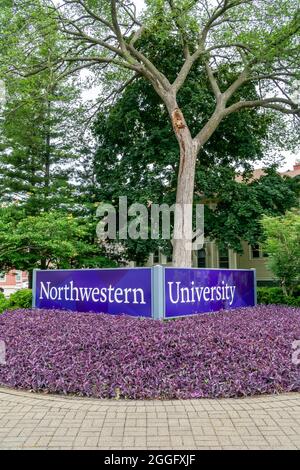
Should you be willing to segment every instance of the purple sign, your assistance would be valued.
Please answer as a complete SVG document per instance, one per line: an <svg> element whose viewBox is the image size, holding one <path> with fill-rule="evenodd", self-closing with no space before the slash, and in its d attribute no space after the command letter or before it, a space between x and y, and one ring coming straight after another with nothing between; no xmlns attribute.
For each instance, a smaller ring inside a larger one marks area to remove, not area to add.
<svg viewBox="0 0 300 470"><path fill-rule="evenodd" d="M255 296L255 270L249 270L187 269L175 268L165 268L165 318L177 317L207 312L217 311L223 309L232 309L240 307L254 306L256 301Z"/></svg>
<svg viewBox="0 0 300 470"><path fill-rule="evenodd" d="M37 270L35 273L35 286L34 303L37 308L71 310L71 311L86 312L90 311L99 313L120 314L126 314L136 316L151 317L152 313L151 288L151 268L140 268L136 269L106 269L84 270L53 270L41 271Z"/></svg>
<svg viewBox="0 0 300 470"><path fill-rule="evenodd" d="M201 269L179 268L165 268L161 266L156 266L151 268L128 268L77 270L36 270L34 276L33 305L38 308L68 310L82 312L90 312L114 314L125 314L160 319L177 317L234 308L252 306L256 303L255 270Z"/></svg>

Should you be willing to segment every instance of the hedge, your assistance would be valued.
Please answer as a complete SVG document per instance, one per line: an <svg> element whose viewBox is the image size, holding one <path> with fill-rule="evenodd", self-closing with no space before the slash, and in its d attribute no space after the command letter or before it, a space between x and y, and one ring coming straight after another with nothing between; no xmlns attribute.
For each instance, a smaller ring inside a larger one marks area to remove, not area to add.
<svg viewBox="0 0 300 470"><path fill-rule="evenodd" d="M298 289L296 292L296 296L292 297L293 296L285 296L281 288L277 287L261 287L257 289L258 299L258 304L266 304L264 305L272 304L279 305L300 306L300 295L297 295Z"/></svg>
<svg viewBox="0 0 300 470"><path fill-rule="evenodd" d="M5 298L4 294L0 291L0 314L4 312L5 310L9 310L21 308L30 308L32 304L32 290L30 289L21 289L12 294L9 298L10 299Z"/></svg>

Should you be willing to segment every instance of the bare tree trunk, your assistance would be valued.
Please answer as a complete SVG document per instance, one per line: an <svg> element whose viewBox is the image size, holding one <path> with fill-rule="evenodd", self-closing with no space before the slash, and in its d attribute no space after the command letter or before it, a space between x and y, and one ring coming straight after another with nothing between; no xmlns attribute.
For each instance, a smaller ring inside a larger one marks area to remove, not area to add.
<svg viewBox="0 0 300 470"><path fill-rule="evenodd" d="M194 188L196 156L196 149L182 113L179 108L175 108L172 112L172 123L180 148L180 163L178 173L177 184L176 205L174 223L173 250L173 265L177 267L190 267L192 264L192 215Z"/></svg>
<svg viewBox="0 0 300 470"><path fill-rule="evenodd" d="M196 155L194 150L193 145L189 145L189 142L185 142L186 145L180 149L180 159L179 176L177 184L176 204L174 224L173 251L173 265L177 267L191 267L192 263L192 238L193 228L192 224L193 216L193 203Z"/></svg>
<svg viewBox="0 0 300 470"><path fill-rule="evenodd" d="M171 105L166 100L171 118L174 131L178 140L180 151L180 162L177 183L176 206L174 224L173 249L173 266L178 267L192 267L193 219L193 202L195 178L196 162L197 156L201 148L215 131L224 116L223 111L225 105L220 101L215 112L197 136L193 139L182 112L174 99Z"/></svg>

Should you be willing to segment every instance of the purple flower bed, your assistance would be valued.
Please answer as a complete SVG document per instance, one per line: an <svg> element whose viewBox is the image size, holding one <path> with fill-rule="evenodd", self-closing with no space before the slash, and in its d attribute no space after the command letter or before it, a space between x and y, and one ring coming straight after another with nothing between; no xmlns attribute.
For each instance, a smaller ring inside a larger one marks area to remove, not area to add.
<svg viewBox="0 0 300 470"><path fill-rule="evenodd" d="M105 398L120 397L136 399L188 398L205 397L229 397L300 390L300 367L292 364L292 342L300 339L300 308L295 308L269 305L196 316L167 322L128 317L40 310L18 310L0 315L0 340L5 340L7 352L6 365L0 365L0 384L11 387L59 393L68 393Z"/></svg>

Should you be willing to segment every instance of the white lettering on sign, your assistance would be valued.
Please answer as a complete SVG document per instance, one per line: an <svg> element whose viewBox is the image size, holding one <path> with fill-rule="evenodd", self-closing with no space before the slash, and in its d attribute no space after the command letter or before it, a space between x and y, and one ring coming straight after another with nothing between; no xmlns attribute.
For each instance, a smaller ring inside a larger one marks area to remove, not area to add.
<svg viewBox="0 0 300 470"><path fill-rule="evenodd" d="M142 304L146 304L145 299L144 290L141 288L127 288L123 289L119 287L115 289L111 284L107 287L97 288L99 287L75 287L73 281L71 281L66 285L59 287L52 286L50 280L45 283L41 281L40 284L40 294L39 299L43 301L45 299L54 301L58 300L75 301L90 301L96 303L103 303L107 302L111 303Z"/></svg>
<svg viewBox="0 0 300 470"><path fill-rule="evenodd" d="M229 301L230 307L233 303L236 289L236 286L232 285L225 284L225 281L222 281L221 285L217 286L208 287L202 286L195 286L194 280L192 281L190 287L181 287L181 281L174 282L168 282L169 290L169 295L170 301L174 304L182 303L183 304L190 303L201 302L202 298L205 302L220 301Z"/></svg>

